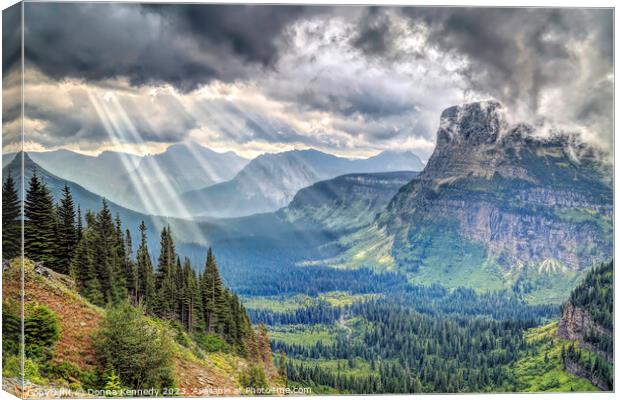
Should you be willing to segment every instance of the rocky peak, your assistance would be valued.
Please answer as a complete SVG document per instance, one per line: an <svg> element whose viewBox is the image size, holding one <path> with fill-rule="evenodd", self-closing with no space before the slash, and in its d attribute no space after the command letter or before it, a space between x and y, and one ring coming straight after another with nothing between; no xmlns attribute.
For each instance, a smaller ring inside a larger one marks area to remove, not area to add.
<svg viewBox="0 0 620 400"><path fill-rule="evenodd" d="M498 139L502 130L507 126L503 107L499 102L493 101L485 101L455 106L451 107L443 111L441 115L439 129L437 135L437 145L438 147L448 144L465 144L476 145L486 143L495 143Z"/></svg>

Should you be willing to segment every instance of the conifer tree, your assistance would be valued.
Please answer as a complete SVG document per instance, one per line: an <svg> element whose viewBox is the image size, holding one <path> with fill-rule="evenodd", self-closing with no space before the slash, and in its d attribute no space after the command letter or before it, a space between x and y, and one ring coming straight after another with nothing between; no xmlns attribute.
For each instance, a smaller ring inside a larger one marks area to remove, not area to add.
<svg viewBox="0 0 620 400"><path fill-rule="evenodd" d="M211 248L209 248L204 272L201 281L201 293L203 305L203 313L207 331L215 333L222 333L223 329L221 317L226 310L226 306L224 296L224 290L215 259Z"/></svg>
<svg viewBox="0 0 620 400"><path fill-rule="evenodd" d="M55 259L55 248L56 216L52 197L50 192L46 186L39 178L36 169L35 169L29 182L29 187L26 193L26 197L24 207L25 220L24 233L24 239L25 255L33 260L44 262L46 266L56 270Z"/></svg>
<svg viewBox="0 0 620 400"><path fill-rule="evenodd" d="M79 241L82 237L83 230L82 217L80 205L78 204L77 213L77 217L76 232L77 240L79 243Z"/></svg>
<svg viewBox="0 0 620 400"><path fill-rule="evenodd" d="M136 265L137 279L137 302L143 304L148 312L153 311L154 295L154 280L152 262L148 249L147 242L147 229L143 220L139 226L140 236L140 244L137 251Z"/></svg>
<svg viewBox="0 0 620 400"><path fill-rule="evenodd" d="M62 193L62 197L59 205L57 209L57 226L56 247L56 262L58 271L65 274L69 273L69 268L78 239L76 225L76 214L70 188L65 184Z"/></svg>
<svg viewBox="0 0 620 400"><path fill-rule="evenodd" d="M281 350L280 350L278 354L278 372L282 379L283 379L285 387L287 384L288 386L286 359L285 353Z"/></svg>
<svg viewBox="0 0 620 400"><path fill-rule="evenodd" d="M266 327L263 323L260 323L257 329L257 338L258 350L261 361L266 368L269 368L273 363L268 334Z"/></svg>
<svg viewBox="0 0 620 400"><path fill-rule="evenodd" d="M155 312L159 317L169 319L175 319L176 299L176 282L177 258L173 241L169 227L164 227L161 233L160 248L161 249L155 278L156 303Z"/></svg>
<svg viewBox="0 0 620 400"><path fill-rule="evenodd" d="M19 219L21 212L21 206L16 188L15 187L15 182L12 176L11 169L9 169L7 177L2 187L2 259L13 259L21 254L21 222Z"/></svg>
<svg viewBox="0 0 620 400"><path fill-rule="evenodd" d="M75 253L71 263L71 274L77 285L78 292L94 304L104 306L104 300L99 279L95 265L93 251L95 238L94 227L96 223L96 217L91 211L86 214L87 227L83 232L82 237L75 250Z"/></svg>
<svg viewBox="0 0 620 400"><path fill-rule="evenodd" d="M125 278L126 288L129 295L132 303L134 306L137 305L138 277L137 270L137 266L133 259L133 247L131 235L129 229L126 229L124 238L125 266Z"/></svg>
<svg viewBox="0 0 620 400"><path fill-rule="evenodd" d="M124 282L124 274L121 265L123 258L119 253L119 246L122 247L122 242L117 235L118 231L116 227L106 200L102 200L102 208L96 217L95 232L96 238L93 249L98 277L101 284L104 297L106 303L117 304L126 297Z"/></svg>

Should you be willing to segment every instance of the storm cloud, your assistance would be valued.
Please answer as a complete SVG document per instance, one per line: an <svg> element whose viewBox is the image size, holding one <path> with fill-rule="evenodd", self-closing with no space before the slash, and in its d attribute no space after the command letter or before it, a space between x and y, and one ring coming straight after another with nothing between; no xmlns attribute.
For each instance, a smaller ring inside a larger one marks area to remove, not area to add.
<svg viewBox="0 0 620 400"><path fill-rule="evenodd" d="M117 116L133 134L120 137L123 142L171 143L189 139L243 153L308 146L353 155L364 155L395 147L408 146L424 157L430 154L440 111L457 103L493 98L503 102L517 120L583 131L586 138L604 147L611 145L613 106L613 15L611 10L598 9L377 7L347 7L232 5L84 3L25 3L25 39L28 136L39 145L52 148L71 141L90 151L109 139ZM15 52L8 52L2 63L11 65ZM14 113L2 122L10 125ZM54 90L56 98L44 94Z"/></svg>

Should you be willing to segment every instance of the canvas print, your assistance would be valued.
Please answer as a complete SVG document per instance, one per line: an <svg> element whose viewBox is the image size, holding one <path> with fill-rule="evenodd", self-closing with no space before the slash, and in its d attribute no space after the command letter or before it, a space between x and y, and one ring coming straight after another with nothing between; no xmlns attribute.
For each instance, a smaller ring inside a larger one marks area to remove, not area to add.
<svg viewBox="0 0 620 400"><path fill-rule="evenodd" d="M3 10L2 223L2 389L19 397L191 396L549 392L614 391L613 325L613 8L511 8L372 6L23 2Z"/></svg>

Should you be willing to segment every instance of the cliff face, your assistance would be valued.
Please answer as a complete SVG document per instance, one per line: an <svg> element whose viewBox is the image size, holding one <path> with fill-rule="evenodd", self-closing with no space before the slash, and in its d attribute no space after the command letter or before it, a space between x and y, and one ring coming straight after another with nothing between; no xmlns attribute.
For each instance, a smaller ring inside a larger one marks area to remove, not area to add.
<svg viewBox="0 0 620 400"><path fill-rule="evenodd" d="M414 263L424 264L424 254L430 255L448 232L452 242L455 238L480 249L485 254L483 258L492 258L506 271L527 266L553 265L555 269L577 272L609 259L612 253L612 189L608 182L608 173L597 160L594 150L568 136L541 138L533 136L531 128L525 125L509 125L504 117L501 105L495 102L484 102L449 108L442 113L436 148L425 169L395 196L378 220L379 226L385 228L396 238L395 262L409 270ZM428 237L432 226L442 227L438 237ZM426 236L424 244L415 239L421 236Z"/></svg>
<svg viewBox="0 0 620 400"><path fill-rule="evenodd" d="M566 303L562 309L562 317L558 324L558 335L566 339L583 341L585 336L590 332L594 332L600 335L612 335L612 333L603 327L595 323L592 317L588 311L571 303Z"/></svg>
<svg viewBox="0 0 620 400"><path fill-rule="evenodd" d="M609 391L613 390L612 386L611 386L604 380L592 374L588 369L584 367L580 364L571 360L567 359L565 362L565 369L570 373L577 376L587 379L593 383L596 386L603 391Z"/></svg>

